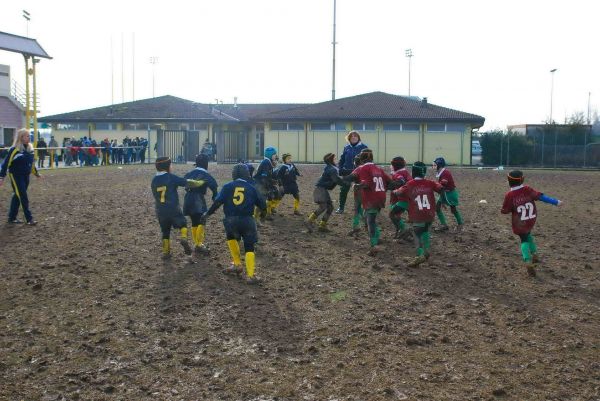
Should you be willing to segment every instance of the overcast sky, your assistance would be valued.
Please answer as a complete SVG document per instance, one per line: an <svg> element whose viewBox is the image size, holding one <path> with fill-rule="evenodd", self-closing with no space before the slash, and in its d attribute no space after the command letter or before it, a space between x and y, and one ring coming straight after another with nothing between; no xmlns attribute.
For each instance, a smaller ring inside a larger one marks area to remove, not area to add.
<svg viewBox="0 0 600 401"><path fill-rule="evenodd" d="M128 1L2 0L0 7L0 31L25 35L26 25L21 13L24 8L31 13L29 32L54 59L39 63L38 87L42 116L111 104L111 74L114 69L114 103L133 100L133 61L135 57L135 99L152 97L152 68L149 57L159 57L155 69L155 96L168 94L204 103L220 100L230 104L236 95L240 103L320 102L331 99L333 0L264 0ZM550 116L552 69L557 68L554 78L553 117L559 123L576 111L587 114L590 91L592 114L600 104L600 58L597 45L600 4L594 1L452 0L411 1L391 0L337 0L337 53L336 98L374 91L408 95L408 62L404 49L412 48L411 94L428 98L431 103L481 115L487 119L483 129L505 128L508 124L541 123ZM24 84L23 60L20 55L0 51L0 64L11 64L13 78ZM135 38L135 53L131 50L133 34ZM111 37L113 50L111 70Z"/></svg>

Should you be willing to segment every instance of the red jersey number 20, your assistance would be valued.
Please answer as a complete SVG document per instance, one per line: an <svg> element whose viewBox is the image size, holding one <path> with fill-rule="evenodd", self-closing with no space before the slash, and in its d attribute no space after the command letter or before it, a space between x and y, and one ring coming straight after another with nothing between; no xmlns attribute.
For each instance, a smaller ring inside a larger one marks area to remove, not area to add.
<svg viewBox="0 0 600 401"><path fill-rule="evenodd" d="M375 191L378 192L385 192L385 188L384 184L383 179L384 178L376 176L372 178L375 184Z"/></svg>
<svg viewBox="0 0 600 401"><path fill-rule="evenodd" d="M528 202L523 205L519 205L517 208L517 213L521 213L521 221L524 221L535 218L536 214L534 212L534 205L530 202Z"/></svg>
<svg viewBox="0 0 600 401"><path fill-rule="evenodd" d="M429 201L429 200L426 194L422 194L424 195L417 196L415 199L416 204L417 203L419 210L430 209L431 207Z"/></svg>

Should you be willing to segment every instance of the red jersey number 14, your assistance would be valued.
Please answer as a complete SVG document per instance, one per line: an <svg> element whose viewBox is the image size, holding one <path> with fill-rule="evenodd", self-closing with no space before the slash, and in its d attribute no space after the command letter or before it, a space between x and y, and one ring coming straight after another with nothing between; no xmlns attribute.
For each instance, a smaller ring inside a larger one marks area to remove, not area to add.
<svg viewBox="0 0 600 401"><path fill-rule="evenodd" d="M422 194L424 195L417 196L415 199L416 204L417 203L419 210L430 209L431 207L429 201L429 200L426 194Z"/></svg>

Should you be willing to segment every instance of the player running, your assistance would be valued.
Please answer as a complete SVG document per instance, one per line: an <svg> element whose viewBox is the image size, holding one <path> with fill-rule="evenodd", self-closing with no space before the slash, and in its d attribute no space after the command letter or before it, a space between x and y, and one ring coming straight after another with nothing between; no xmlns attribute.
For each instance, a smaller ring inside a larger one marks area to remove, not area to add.
<svg viewBox="0 0 600 401"><path fill-rule="evenodd" d="M537 216L536 201L537 200L557 206L561 206L563 202L545 195L524 184L524 174L518 170L514 170L509 173L507 177L510 188L510 191L506 193L501 211L504 214L512 213L512 227L513 233L519 236L521 241L521 253L528 274L532 277L536 275L534 264L539 262L536 245L533 236L531 232L535 224Z"/></svg>
<svg viewBox="0 0 600 401"><path fill-rule="evenodd" d="M443 191L438 198L436 205L436 213L440 221L441 226L438 229L438 231L447 231L449 230L442 207L446 205L450 206L451 211L457 222L457 230L460 231L464 223L463 219L457 208L459 204L459 195L451 173L446 166L446 160L442 157L437 157L432 164L436 172L436 177L443 188Z"/></svg>

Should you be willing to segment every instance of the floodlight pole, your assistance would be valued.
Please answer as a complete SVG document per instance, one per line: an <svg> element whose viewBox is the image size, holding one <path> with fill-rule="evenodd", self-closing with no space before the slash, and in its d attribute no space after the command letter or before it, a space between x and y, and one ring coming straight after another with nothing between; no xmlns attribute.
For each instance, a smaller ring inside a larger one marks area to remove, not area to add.
<svg viewBox="0 0 600 401"><path fill-rule="evenodd" d="M336 43L337 45L336 38L336 0L334 0L333 19L333 38L332 45L333 49L332 66L332 100L335 100L335 85L336 65L335 57L336 53Z"/></svg>
<svg viewBox="0 0 600 401"><path fill-rule="evenodd" d="M31 17L30 13L28 11L24 10L22 10L23 14L22 15L23 17L26 21L26 36L29 37L29 24Z"/></svg>
<svg viewBox="0 0 600 401"><path fill-rule="evenodd" d="M37 109L37 97L36 74L36 65L39 61L32 57L32 71L33 93L32 101L33 105L33 118L34 140L34 148L37 148L38 136L38 132ZM36 157L37 155L37 149L36 151Z"/></svg>
<svg viewBox="0 0 600 401"><path fill-rule="evenodd" d="M554 73L558 70L555 68L551 70L550 69L551 77L551 87L550 106L550 124L554 123L553 122L552 118L553 114L553 95L554 77Z"/></svg>
<svg viewBox="0 0 600 401"><path fill-rule="evenodd" d="M155 66L158 62L158 57L152 56L154 57L150 57L150 62L152 65L152 96L154 99L155 95Z"/></svg>
<svg viewBox="0 0 600 401"><path fill-rule="evenodd" d="M30 126L30 97L29 76L29 56L25 55L24 54L26 75L25 77L26 79L26 108L25 112L26 120L25 126L29 132Z"/></svg>

